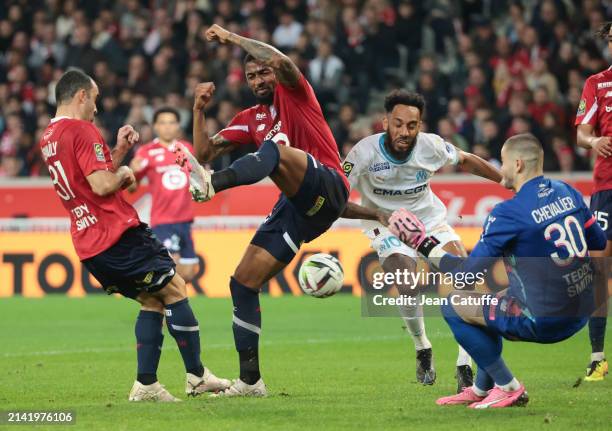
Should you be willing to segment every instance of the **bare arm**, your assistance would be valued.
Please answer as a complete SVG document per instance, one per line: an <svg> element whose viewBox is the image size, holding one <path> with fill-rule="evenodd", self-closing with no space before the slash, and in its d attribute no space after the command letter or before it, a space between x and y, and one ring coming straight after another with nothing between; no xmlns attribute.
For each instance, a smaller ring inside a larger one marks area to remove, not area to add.
<svg viewBox="0 0 612 431"><path fill-rule="evenodd" d="M125 125L119 129L117 136L117 143L111 152L111 156L113 161L113 166L116 171L120 167L125 157L133 146L139 141L139 135L131 125Z"/></svg>
<svg viewBox="0 0 612 431"><path fill-rule="evenodd" d="M297 84L301 74L298 67L291 61L291 59L272 46L262 42L240 36L225 29L215 24L207 30L206 36L209 41L218 41L221 43L231 43L239 46L255 58L273 69L279 81L284 85L294 88Z"/></svg>
<svg viewBox="0 0 612 431"><path fill-rule="evenodd" d="M113 194L121 189L130 187L135 181L134 175L131 169L126 166L121 166L114 172L99 170L92 173L86 177L94 193L99 196L107 196Z"/></svg>
<svg viewBox="0 0 612 431"><path fill-rule="evenodd" d="M603 157L607 157L612 156L612 140L608 137L595 135L595 131L593 126L589 124L580 124L577 128L577 145L583 148L591 149L595 150L597 154Z"/></svg>
<svg viewBox="0 0 612 431"><path fill-rule="evenodd" d="M390 213L383 210L377 210L361 206L361 205L350 202L348 202L341 216L342 218L353 219L373 220L379 222L385 226L388 226L388 220Z"/></svg>
<svg viewBox="0 0 612 431"><path fill-rule="evenodd" d="M500 171L490 163L483 159L471 153L459 151L459 157L458 164L462 166L467 171L473 174L490 180L497 183L500 183L502 179L502 175Z"/></svg>
<svg viewBox="0 0 612 431"><path fill-rule="evenodd" d="M130 163L129 168L135 173L136 173L141 169L142 159L138 157L134 157ZM131 185L127 187L128 192L133 193L138 189L139 180L135 177L135 181Z"/></svg>
<svg viewBox="0 0 612 431"><path fill-rule="evenodd" d="M212 82L197 84L194 95L193 118L193 130L194 148L195 156L200 163L204 163L213 160L220 155L228 152L234 149L236 145L217 134L213 137L209 137L206 127L206 120L204 110L214 94L215 87Z"/></svg>
<svg viewBox="0 0 612 431"><path fill-rule="evenodd" d="M204 112L200 110L198 111L194 110L193 133L195 158L201 163L205 163L213 160L219 156L233 150L236 146L235 144L225 139L220 135L218 134L210 138L206 129Z"/></svg>

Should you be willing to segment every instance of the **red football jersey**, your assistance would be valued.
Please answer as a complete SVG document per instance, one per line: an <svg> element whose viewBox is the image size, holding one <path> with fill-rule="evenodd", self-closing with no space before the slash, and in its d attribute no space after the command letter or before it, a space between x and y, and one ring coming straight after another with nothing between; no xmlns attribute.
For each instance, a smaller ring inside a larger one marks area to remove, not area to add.
<svg viewBox="0 0 612 431"><path fill-rule="evenodd" d="M139 181L144 177L148 178L150 191L152 196L151 219L151 226L162 224L189 222L193 221L194 215L189 188L189 181L186 175L175 162L177 156L173 151L176 144L174 143L167 147L161 144L157 139L140 147L134 156L141 161L135 172L136 177ZM193 155L193 148L191 144L185 141L178 141L186 147Z"/></svg>
<svg viewBox="0 0 612 431"><path fill-rule="evenodd" d="M321 163L337 171L348 190L349 184L340 167L340 159L336 142L329 127L324 118L313 89L304 76L300 75L299 81L295 88L291 88L278 83L275 90L274 103L270 106L259 104L238 113L232 120L228 126L219 132L222 137L231 142L239 144L247 144L254 143L259 147L263 141L271 138L280 133L285 134L289 142L280 136L278 141L302 150L310 154Z"/></svg>
<svg viewBox="0 0 612 431"><path fill-rule="evenodd" d="M590 76L585 83L575 121L575 125L588 124L594 126L596 134L600 136L605 136L612 137L612 67L598 73ZM598 156L595 162L593 180L594 178L594 193L599 191L612 189L612 157L604 157Z"/></svg>
<svg viewBox="0 0 612 431"><path fill-rule="evenodd" d="M94 193L86 177L95 171L102 170L113 171L113 165L109 149L96 127L90 122L64 117L59 117L51 120L39 143L44 160L49 170L54 187L63 205L69 213L71 220L71 233L74 246L78 256L82 260L95 256L113 246L128 228L139 225L140 221L134 208L123 199L120 192L104 197L99 196Z"/></svg>

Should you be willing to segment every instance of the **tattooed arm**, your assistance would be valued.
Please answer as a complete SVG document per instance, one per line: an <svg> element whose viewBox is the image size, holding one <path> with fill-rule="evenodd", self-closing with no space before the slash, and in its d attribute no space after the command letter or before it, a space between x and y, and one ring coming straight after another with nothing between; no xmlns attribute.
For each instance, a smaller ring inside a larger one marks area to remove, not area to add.
<svg viewBox="0 0 612 431"><path fill-rule="evenodd" d="M273 69L279 81L284 85L291 87L295 87L299 80L301 73L298 68L291 59L277 49L272 46L259 41L243 37L227 30L215 24L207 30L206 36L209 41L217 41L221 43L231 43L239 46L259 61Z"/></svg>

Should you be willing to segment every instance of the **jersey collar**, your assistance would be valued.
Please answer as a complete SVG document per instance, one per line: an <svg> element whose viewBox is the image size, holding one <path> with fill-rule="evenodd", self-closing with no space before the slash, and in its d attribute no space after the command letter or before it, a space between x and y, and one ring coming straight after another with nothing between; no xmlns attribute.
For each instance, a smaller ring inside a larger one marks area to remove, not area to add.
<svg viewBox="0 0 612 431"><path fill-rule="evenodd" d="M531 179L524 183L519 192L519 194L524 190L529 187L535 187L536 185L537 184L542 182L545 178L543 175L541 175Z"/></svg>
<svg viewBox="0 0 612 431"><path fill-rule="evenodd" d="M58 121L65 119L70 119L70 117L66 116L59 116L61 117L56 117L51 119L50 122L50 124L52 124Z"/></svg>
<svg viewBox="0 0 612 431"><path fill-rule="evenodd" d="M414 151L414 147L417 143L416 141L414 145L407 158L403 160L398 159L392 156L387 150L384 144L385 138L386 133L382 133L379 138L379 144L380 150L384 157L390 162L397 165L401 165L407 163L411 158Z"/></svg>

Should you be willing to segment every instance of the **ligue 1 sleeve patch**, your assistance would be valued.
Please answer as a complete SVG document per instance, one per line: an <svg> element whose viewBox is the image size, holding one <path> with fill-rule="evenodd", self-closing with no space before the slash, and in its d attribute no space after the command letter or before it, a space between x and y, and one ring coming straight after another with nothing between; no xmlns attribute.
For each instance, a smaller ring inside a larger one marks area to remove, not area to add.
<svg viewBox="0 0 612 431"><path fill-rule="evenodd" d="M100 143L95 143L93 144L94 148L94 151L96 158L97 161L104 162L106 161L105 158L102 144Z"/></svg>
<svg viewBox="0 0 612 431"><path fill-rule="evenodd" d="M586 101L585 99L581 99L578 108L576 116L584 115L586 111Z"/></svg>
<svg viewBox="0 0 612 431"><path fill-rule="evenodd" d="M343 170L344 173L346 177L350 177L349 176L355 164L348 161L345 161L342 166Z"/></svg>

